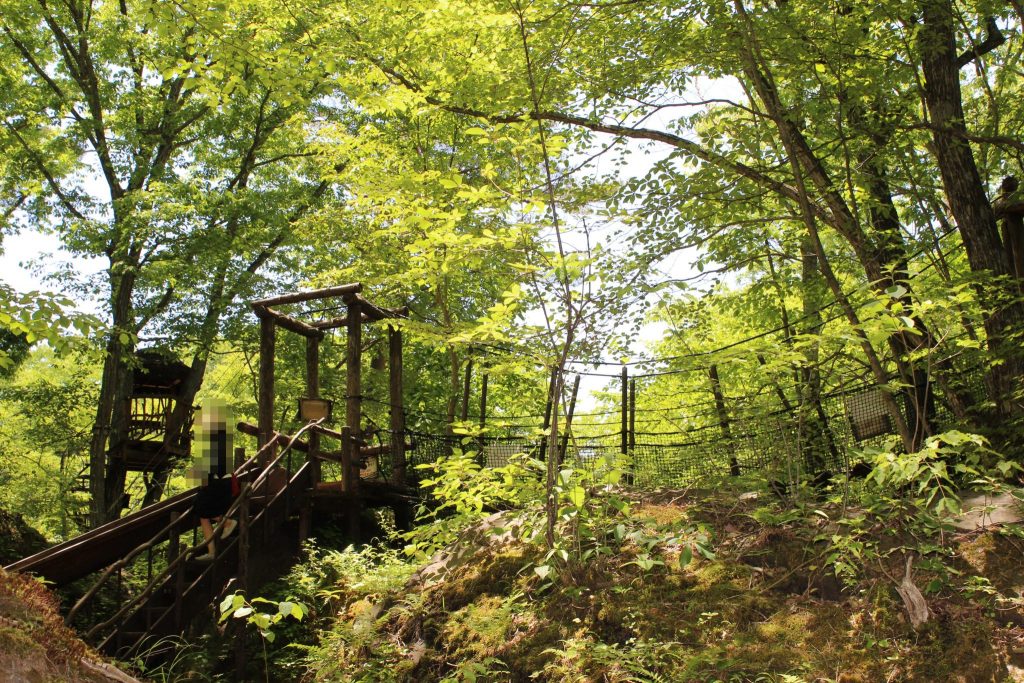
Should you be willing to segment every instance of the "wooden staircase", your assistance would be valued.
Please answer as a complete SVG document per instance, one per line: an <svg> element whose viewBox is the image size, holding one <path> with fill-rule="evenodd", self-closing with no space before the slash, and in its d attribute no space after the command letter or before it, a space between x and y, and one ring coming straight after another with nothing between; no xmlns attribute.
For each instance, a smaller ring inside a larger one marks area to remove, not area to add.
<svg viewBox="0 0 1024 683"><path fill-rule="evenodd" d="M293 444L298 435L266 467L257 464L266 450L279 444L274 440L235 471L243 488L215 530L215 555L210 562L195 559L208 552L206 543L197 532L198 521L192 509L199 488L186 491L5 567L9 571L31 572L61 587L102 569L100 576L67 613L65 620L70 625L77 616L95 608L95 599L115 576L120 587L121 570L131 565L138 568L143 559L148 570L146 584L132 595L117 591L120 601L111 615L85 632L84 639L109 655L121 658L140 655L156 659L163 653L151 646L170 636L181 635L204 615L215 620L218 601L225 594L262 584L287 570L299 552L300 514L310 512L313 465L303 459L297 470L292 469ZM235 532L225 540L221 538L222 527L229 517L238 521Z"/></svg>
<svg viewBox="0 0 1024 683"><path fill-rule="evenodd" d="M94 642L101 651L119 658L139 655L158 656L159 651L148 647L170 636L181 635L200 617L206 615L205 623L218 617L217 606L224 595L262 584L287 570L298 551L298 515L307 501L311 483L309 463L304 463L279 491L272 491L270 478L262 476L244 488L229 514L239 519L236 531L227 539L221 539L222 522L215 530L215 552L213 561L200 561L194 558L207 552L205 540L184 548L174 537L186 529L170 529L169 566L111 617L86 633L86 640Z"/></svg>

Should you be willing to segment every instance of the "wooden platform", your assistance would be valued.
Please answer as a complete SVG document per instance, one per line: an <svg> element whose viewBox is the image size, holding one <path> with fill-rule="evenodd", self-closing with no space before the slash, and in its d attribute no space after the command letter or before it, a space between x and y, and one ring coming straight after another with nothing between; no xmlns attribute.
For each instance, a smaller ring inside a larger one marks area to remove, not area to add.
<svg viewBox="0 0 1024 683"><path fill-rule="evenodd" d="M412 503L418 500L413 489L406 486L400 486L384 480L374 479L360 480L356 498L363 505L367 507L385 507ZM342 482L322 482L317 485L313 495L314 509L318 512L342 512L347 497L342 487Z"/></svg>
<svg viewBox="0 0 1024 683"><path fill-rule="evenodd" d="M171 461L186 454L172 448L165 448L162 441L154 440L131 440L126 443L122 453L123 462L127 471L150 472L162 469L169 465Z"/></svg>

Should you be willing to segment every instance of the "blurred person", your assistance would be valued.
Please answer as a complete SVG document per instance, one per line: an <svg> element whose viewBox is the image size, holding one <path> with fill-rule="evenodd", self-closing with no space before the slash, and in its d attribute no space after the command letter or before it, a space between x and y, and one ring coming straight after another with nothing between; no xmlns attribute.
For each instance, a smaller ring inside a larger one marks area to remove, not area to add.
<svg viewBox="0 0 1024 683"><path fill-rule="evenodd" d="M201 484L193 508L199 519L204 538L208 543L208 553L197 557L201 561L211 561L215 555L214 527L229 509L233 498L232 475L227 465L231 434L228 429L228 409L222 400L210 400L202 407L200 424L202 432L200 458L193 468L193 477ZM238 525L234 519L227 519L222 530L222 538L228 537Z"/></svg>

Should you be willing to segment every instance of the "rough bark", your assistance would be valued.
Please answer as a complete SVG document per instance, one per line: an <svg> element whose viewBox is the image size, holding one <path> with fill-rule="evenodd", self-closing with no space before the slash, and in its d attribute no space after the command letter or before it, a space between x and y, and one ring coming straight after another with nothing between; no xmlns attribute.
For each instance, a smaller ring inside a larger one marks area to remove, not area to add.
<svg viewBox="0 0 1024 683"><path fill-rule="evenodd" d="M128 403L130 399L131 359L134 349L131 339L124 343L122 334L133 334L135 330L131 297L134 289L135 278L125 259L111 258L110 270L113 283L111 303L112 319L112 330L107 342L95 419L89 454L90 524L95 527L117 516L111 508L121 500L112 493L119 478L123 481L123 475L116 464L108 464L108 452L126 439Z"/></svg>
<svg viewBox="0 0 1024 683"><path fill-rule="evenodd" d="M995 214L966 136L955 34L956 21L951 0L922 0L922 23L919 38L921 64L925 82L925 100L933 134L933 152L939 167L945 193L963 242L971 269L974 273L1007 276L1011 274L1010 263L1000 238ZM987 376L988 391L1000 415L1019 414L1022 408L1013 401L1013 393L1019 382L1024 369L1019 348L1008 348L1007 337L1024 319L1024 305L1019 300L1007 304L984 288L981 293L983 307L989 311L985 324L989 351L995 356L1005 358L1005 362L993 366Z"/></svg>

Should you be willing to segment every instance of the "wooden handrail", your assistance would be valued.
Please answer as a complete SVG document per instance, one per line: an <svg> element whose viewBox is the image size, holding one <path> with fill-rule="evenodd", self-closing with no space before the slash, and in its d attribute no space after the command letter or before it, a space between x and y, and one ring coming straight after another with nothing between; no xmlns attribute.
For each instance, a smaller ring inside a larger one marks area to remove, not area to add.
<svg viewBox="0 0 1024 683"><path fill-rule="evenodd" d="M138 546L127 555L108 566L97 580L70 609L64 620L66 625L70 625L73 619L85 604L89 602L115 571L123 568L136 557L146 550L151 548L162 540L163 536L169 532L172 528L182 522L185 517L193 511L194 506L190 506L183 515L175 518L150 539Z"/></svg>
<svg viewBox="0 0 1024 683"><path fill-rule="evenodd" d="M237 536L225 544L215 560L204 568L178 596L176 601L161 612L152 623L150 628L157 626L165 619L176 606L177 602L187 596L201 583L203 579L214 567L219 560L218 558L227 554L233 546L239 542ZM271 499L251 520L250 525L259 522L268 511L284 494L286 489L294 485L309 467L309 463L304 463L302 467L294 474L285 488L277 492ZM238 499L242 501L242 493L255 487L247 482ZM193 550L203 547L206 543L206 541L196 546ZM116 630L105 639L104 644L115 634Z"/></svg>
<svg viewBox="0 0 1024 683"><path fill-rule="evenodd" d="M167 567L152 580L147 585L141 592L126 603L112 616L99 624L94 625L86 634L86 639L92 639L100 631L110 626L152 593L156 585L162 582L175 570L193 554L198 550L207 546L209 542L205 539L195 545L187 548L169 563ZM233 502L229 509L214 528L212 538L217 538L230 515L234 513L240 503L243 495L250 497L252 491L265 482L269 472L289 451L294 443L303 432L320 423L322 420L310 423L299 430L293 438L251 484L247 486ZM263 446L249 461L258 458L264 450L277 442L273 441Z"/></svg>
<svg viewBox="0 0 1024 683"><path fill-rule="evenodd" d="M115 571L122 568L143 552L163 541L165 535L175 526L181 523L194 510L194 506L190 506L183 514L173 520L147 541L137 547L127 555L107 567L103 573L93 585L75 604L69 611L64 623L70 625L74 617L81 609L87 603L91 600L102 586ZM257 454L248 459L235 470L236 475L244 474L245 470L255 461L262 449Z"/></svg>

